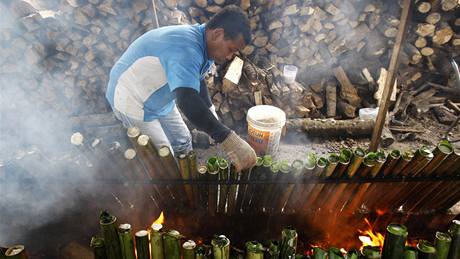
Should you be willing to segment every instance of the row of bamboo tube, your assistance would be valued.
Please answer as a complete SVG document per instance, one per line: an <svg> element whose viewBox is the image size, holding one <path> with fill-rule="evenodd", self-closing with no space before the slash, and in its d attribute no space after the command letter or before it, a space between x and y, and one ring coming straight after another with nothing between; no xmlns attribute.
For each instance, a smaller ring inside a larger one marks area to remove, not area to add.
<svg viewBox="0 0 460 259"><path fill-rule="evenodd" d="M448 209L460 199L459 177L460 163L460 149L454 147L446 141L441 141L433 151L424 146L414 151L410 150L403 151L393 150L386 155L384 151L368 152L360 148L352 149L343 149L338 153L331 153L326 156L318 156L314 153L307 154L305 160L283 161L276 161L270 156L259 157L255 166L247 171L235 172L231 163L222 158L214 156L209 158L204 165L199 166L194 151L187 154L179 154L175 157L169 147L161 147L158 151L148 136L144 135L136 128L129 128L127 135L133 146L123 151L118 145L109 145L108 152L101 148L97 149L94 144L84 147L83 140L74 136L72 142L95 159L109 161L112 166L104 169L111 171L102 173L102 177L119 178L137 184L151 197L152 205L163 210L169 206L185 205L190 207L206 209L212 215L216 213L227 214L255 212L270 213L276 212L293 213L323 210L330 211L354 212L362 208L412 212L430 212L434 210Z"/></svg>
<svg viewBox="0 0 460 259"><path fill-rule="evenodd" d="M230 240L224 235L214 236L208 246L202 242L196 243L192 240L188 240L176 230L164 231L162 224L154 223L149 230L143 230L136 232L133 238L130 224L120 224L117 229L116 217L105 211L100 216L101 235L92 238L91 245L96 259L182 259L203 259L207 258L222 259L238 258L253 259L288 259L292 258L337 259L372 259L380 258L387 259L399 258L412 259L458 259L460 255L460 221L453 220L447 232L436 232L433 242L421 238L415 247L407 246L408 230L406 226L400 224L392 223L387 226L383 246L364 246L360 251L356 249L345 250L334 247L326 249L314 245L309 251L298 251L298 235L296 229L292 227L286 227L282 230L280 240L270 240L265 242L265 246L257 241L249 241L245 243L246 248L244 251L235 248L231 249Z"/></svg>

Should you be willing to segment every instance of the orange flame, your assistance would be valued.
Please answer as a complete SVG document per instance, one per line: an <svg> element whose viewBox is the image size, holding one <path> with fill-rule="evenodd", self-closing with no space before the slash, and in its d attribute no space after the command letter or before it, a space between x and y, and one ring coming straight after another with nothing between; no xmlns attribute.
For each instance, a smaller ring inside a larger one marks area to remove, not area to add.
<svg viewBox="0 0 460 259"><path fill-rule="evenodd" d="M165 220L163 211L162 211L159 216L151 225L152 227L153 225L154 224L164 224Z"/></svg>
<svg viewBox="0 0 460 259"><path fill-rule="evenodd" d="M368 225L369 229L364 231L360 230L357 231L361 234L359 237L360 240L363 244L360 249L362 250L364 246L378 246L382 249L384 241L384 236L378 232L374 232L372 226L366 218L365 220L366 224Z"/></svg>

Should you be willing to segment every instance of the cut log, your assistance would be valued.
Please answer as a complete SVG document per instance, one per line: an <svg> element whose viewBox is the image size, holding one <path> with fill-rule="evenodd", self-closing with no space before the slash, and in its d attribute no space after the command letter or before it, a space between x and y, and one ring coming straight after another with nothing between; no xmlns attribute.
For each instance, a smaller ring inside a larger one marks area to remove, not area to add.
<svg viewBox="0 0 460 259"><path fill-rule="evenodd" d="M395 140L392 133L391 133L390 129L386 126L383 127L381 137L380 143L384 148L388 147L392 144L393 144Z"/></svg>
<svg viewBox="0 0 460 259"><path fill-rule="evenodd" d="M355 107L356 107L360 104L361 100L361 99L358 95L356 88L353 85L348 78L348 77L345 72L341 66L339 66L334 69L334 73L341 86L340 96L350 104Z"/></svg>
<svg viewBox="0 0 460 259"><path fill-rule="evenodd" d="M433 43L436 45L442 45L450 41L452 38L454 34L454 33L450 26L446 24L445 24L438 30L436 30L435 34L432 39Z"/></svg>
<svg viewBox="0 0 460 259"><path fill-rule="evenodd" d="M327 117L330 118L334 118L336 115L337 98L336 93L336 84L330 82L329 81L326 87L326 93L327 113Z"/></svg>
<svg viewBox="0 0 460 259"><path fill-rule="evenodd" d="M287 120L286 126L288 130L303 131L309 136L330 138L331 137L347 137L370 136L375 122L374 120L361 120L357 119L351 120L318 119L311 119L308 118L304 119L293 119Z"/></svg>
<svg viewBox="0 0 460 259"><path fill-rule="evenodd" d="M355 118L356 116L356 107L344 101L338 101L337 104L337 108L341 113L341 114L345 116L345 118Z"/></svg>
<svg viewBox="0 0 460 259"><path fill-rule="evenodd" d="M430 13L426 18L426 21L427 23L435 25L436 24L441 20L441 14L437 12L432 12L434 13Z"/></svg>
<svg viewBox="0 0 460 259"><path fill-rule="evenodd" d="M453 10L459 5L458 0L441 0L441 4L443 12L444 11L451 11Z"/></svg>
<svg viewBox="0 0 460 259"><path fill-rule="evenodd" d="M423 37L418 37L414 44L415 46L416 47L420 49L426 46L427 44L427 40Z"/></svg>

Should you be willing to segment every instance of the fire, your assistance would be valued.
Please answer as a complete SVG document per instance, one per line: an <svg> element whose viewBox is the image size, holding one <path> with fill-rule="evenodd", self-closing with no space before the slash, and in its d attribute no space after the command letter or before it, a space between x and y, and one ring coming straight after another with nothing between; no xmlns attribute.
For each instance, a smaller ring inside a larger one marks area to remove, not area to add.
<svg viewBox="0 0 460 259"><path fill-rule="evenodd" d="M359 237L360 240L363 244L360 249L363 249L364 246L378 246L382 248L383 246L384 240L384 236L381 234L377 232L374 233L372 225L371 225L367 219L365 219L366 224L368 225L369 229L364 231L360 230L357 231L361 234Z"/></svg>
<svg viewBox="0 0 460 259"><path fill-rule="evenodd" d="M164 224L165 220L163 211L162 211L159 216L152 224L153 227L153 224Z"/></svg>

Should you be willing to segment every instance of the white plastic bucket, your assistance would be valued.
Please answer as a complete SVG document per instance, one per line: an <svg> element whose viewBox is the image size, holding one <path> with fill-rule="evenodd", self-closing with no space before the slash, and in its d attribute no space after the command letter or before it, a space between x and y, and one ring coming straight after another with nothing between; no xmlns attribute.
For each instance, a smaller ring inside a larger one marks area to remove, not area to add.
<svg viewBox="0 0 460 259"><path fill-rule="evenodd" d="M249 109L247 114L248 130L248 142L254 149L257 155L264 155L266 154L275 155L278 151L281 133L286 121L286 115L284 111L276 107L268 105L258 105Z"/></svg>
<svg viewBox="0 0 460 259"><path fill-rule="evenodd" d="M284 65L283 70L283 75L285 83L290 84L295 82L296 76L298 69L296 66L292 65Z"/></svg>
<svg viewBox="0 0 460 259"><path fill-rule="evenodd" d="M363 108L359 109L359 118L362 120L368 120L373 119L371 120L376 120L378 113L379 108L378 107L376 108Z"/></svg>

